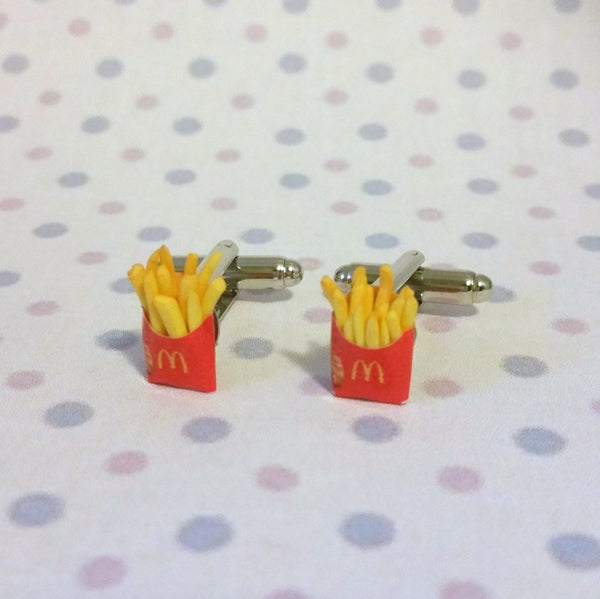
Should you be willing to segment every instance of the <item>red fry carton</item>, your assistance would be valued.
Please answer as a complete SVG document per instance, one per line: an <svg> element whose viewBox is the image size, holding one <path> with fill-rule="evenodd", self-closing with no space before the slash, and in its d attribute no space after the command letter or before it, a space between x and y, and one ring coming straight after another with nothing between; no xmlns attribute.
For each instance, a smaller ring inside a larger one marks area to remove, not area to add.
<svg viewBox="0 0 600 599"><path fill-rule="evenodd" d="M414 328L404 332L398 340L385 347L373 349L362 347L348 341L337 325L332 314L331 331L331 368L333 392L336 397L361 399L392 404L401 404L408 399L411 375L414 340Z"/></svg>
<svg viewBox="0 0 600 599"><path fill-rule="evenodd" d="M143 315L142 334L147 372L149 382L205 392L212 392L216 390L215 351L215 329L212 315L205 319L203 323L192 332L182 337L174 338L158 334L152 328L146 314Z"/></svg>

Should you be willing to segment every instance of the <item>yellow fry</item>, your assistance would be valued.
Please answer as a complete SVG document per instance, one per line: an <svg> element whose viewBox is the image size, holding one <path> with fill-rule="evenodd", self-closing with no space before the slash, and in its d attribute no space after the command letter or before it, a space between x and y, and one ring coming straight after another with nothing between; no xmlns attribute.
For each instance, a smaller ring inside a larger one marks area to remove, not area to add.
<svg viewBox="0 0 600 599"><path fill-rule="evenodd" d="M196 275L190 274L192 275L183 274L179 282L179 290L177 298L182 314L187 318L187 305L189 293L193 290L195 290L197 285L197 279Z"/></svg>
<svg viewBox="0 0 600 599"><path fill-rule="evenodd" d="M142 264L136 264L128 271L127 275L139 299L144 310L147 311L147 304L144 292L144 283L145 269Z"/></svg>
<svg viewBox="0 0 600 599"><path fill-rule="evenodd" d="M158 248L157 250L156 250L152 253L147 262L146 267L146 271L152 271L156 272L156 270L160 262L160 256Z"/></svg>
<svg viewBox="0 0 600 599"><path fill-rule="evenodd" d="M379 308L379 306L389 304L393 294L393 274L390 265L385 264L380 267L379 276L380 278L379 287L375 301L375 308Z"/></svg>
<svg viewBox="0 0 600 599"><path fill-rule="evenodd" d="M172 294L173 284L171 274L167 266L161 263L158 267L156 273L156 281L157 279L159 293L165 295L174 296L173 292Z"/></svg>
<svg viewBox="0 0 600 599"><path fill-rule="evenodd" d="M205 317L212 313L218 300L226 289L226 283L223 277L217 277L209 284L201 300L202 313Z"/></svg>
<svg viewBox="0 0 600 599"><path fill-rule="evenodd" d="M162 335L166 334L166 330L163 324L159 314L154 305L153 301L156 295L158 295L158 285L154 271L151 270L146 272L144 279L144 294L147 302L148 314L151 326L155 332Z"/></svg>
<svg viewBox="0 0 600 599"><path fill-rule="evenodd" d="M398 315L395 310L389 310L386 317L389 330L390 340L392 342L396 341L402 334L402 330L400 322Z"/></svg>
<svg viewBox="0 0 600 599"><path fill-rule="evenodd" d="M379 322L380 328L379 327L380 338L380 342L381 348L391 343L391 339L390 334L389 327L387 319L387 314L380 318Z"/></svg>
<svg viewBox="0 0 600 599"><path fill-rule="evenodd" d="M398 295L392 302L390 306L390 311L394 311L398 316L400 318L403 312L405 300L402 295Z"/></svg>
<svg viewBox="0 0 600 599"><path fill-rule="evenodd" d="M348 318L348 306L346 298L344 294L337 287L333 296L333 308L337 325L338 327L342 328L345 322Z"/></svg>
<svg viewBox="0 0 600 599"><path fill-rule="evenodd" d="M408 298L405 303L401 321L402 330L405 331L413 328L415 319L418 309L418 302L413 296Z"/></svg>
<svg viewBox="0 0 600 599"><path fill-rule="evenodd" d="M376 312L379 319L385 318L386 315L390 307L389 304L381 304L375 309L373 310Z"/></svg>
<svg viewBox="0 0 600 599"><path fill-rule="evenodd" d="M166 245L162 245L159 249L159 252L161 264L166 266L168 270L170 275L171 285L171 292L169 295L172 295L174 298L177 294L177 284L174 265L172 257L169 249ZM159 283L160 286L160 280Z"/></svg>
<svg viewBox="0 0 600 599"><path fill-rule="evenodd" d="M153 303L159 314L170 337L181 337L187 334L187 328L177 300L173 297L166 295L159 294L154 297Z"/></svg>
<svg viewBox="0 0 600 599"><path fill-rule="evenodd" d="M365 318L368 318L372 311L373 310L375 293L375 288L371 285L365 285L365 291L363 301L364 308L365 312Z"/></svg>
<svg viewBox="0 0 600 599"><path fill-rule="evenodd" d="M193 290L189 292L187 300L187 319L189 332L193 331L203 322L200 298L196 292Z"/></svg>
<svg viewBox="0 0 600 599"><path fill-rule="evenodd" d="M336 291L340 291L335 283L332 278L325 274L322 278L320 283L324 294L332 305L333 307L333 298Z"/></svg>
<svg viewBox="0 0 600 599"><path fill-rule="evenodd" d="M209 284L209 281L222 256L222 252L217 250L211 254L210 254L198 275L198 281L197 292L200 298L202 298Z"/></svg>
<svg viewBox="0 0 600 599"><path fill-rule="evenodd" d="M351 283L351 287L353 290L356 286L364 284L365 285L368 283L366 273L366 268L361 265L356 267L352 274Z"/></svg>
<svg viewBox="0 0 600 599"><path fill-rule="evenodd" d="M349 342L354 343L353 320L352 318L347 318L343 325L343 332L344 336Z"/></svg>
<svg viewBox="0 0 600 599"><path fill-rule="evenodd" d="M351 315L355 313L359 306L364 306L364 296L366 292L367 284L361 284L354 287L351 292L349 302L349 314Z"/></svg>
<svg viewBox="0 0 600 599"><path fill-rule="evenodd" d="M404 298L405 302L408 298L414 297L414 291L409 286L405 285L401 289L399 293L400 297Z"/></svg>
<svg viewBox="0 0 600 599"><path fill-rule="evenodd" d="M356 311L352 313L352 322L354 337L354 344L364 347L365 345L365 325L364 310L363 306L359 306Z"/></svg>
<svg viewBox="0 0 600 599"><path fill-rule="evenodd" d="M188 253L185 263L183 273L186 275L195 275L196 273L198 262L198 258L197 254L193 253Z"/></svg>
<svg viewBox="0 0 600 599"><path fill-rule="evenodd" d="M365 343L367 348L375 348L379 347L379 325L376 313L372 312L368 318L366 323L365 338Z"/></svg>

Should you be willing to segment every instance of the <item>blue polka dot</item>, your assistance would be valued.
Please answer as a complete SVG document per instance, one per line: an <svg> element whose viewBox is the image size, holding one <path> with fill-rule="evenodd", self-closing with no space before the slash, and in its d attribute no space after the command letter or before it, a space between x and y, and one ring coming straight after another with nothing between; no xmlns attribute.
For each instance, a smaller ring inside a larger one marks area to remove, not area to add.
<svg viewBox="0 0 600 599"><path fill-rule="evenodd" d="M552 72L550 76L550 80L553 86L559 89L571 89L577 86L579 81L577 76L573 71L566 69L559 69Z"/></svg>
<svg viewBox="0 0 600 599"><path fill-rule="evenodd" d="M18 127L19 123L19 119L11 115L0 115L0 132L9 132L13 130Z"/></svg>
<svg viewBox="0 0 600 599"><path fill-rule="evenodd" d="M213 75L216 70L216 65L212 60L205 58L199 58L190 63L188 68L189 72L194 78L203 79L207 78Z"/></svg>
<svg viewBox="0 0 600 599"><path fill-rule="evenodd" d="M221 418L211 417L200 417L186 423L182 428L182 435L195 443L212 443L226 438L231 432L231 426L229 422Z"/></svg>
<svg viewBox="0 0 600 599"><path fill-rule="evenodd" d="M153 241L151 242L163 241L170 237L171 233L170 229L166 227L162 226L149 226L151 227L146 227L140 230L138 234L138 238L143 241Z"/></svg>
<svg viewBox="0 0 600 599"><path fill-rule="evenodd" d="M552 455L562 450L566 443L565 439L555 432L545 428L537 427L520 429L514 436L514 441L518 447L528 453L539 455Z"/></svg>
<svg viewBox="0 0 600 599"><path fill-rule="evenodd" d="M88 182L89 178L87 174L83 172L76 171L72 171L62 175L58 178L58 182L60 186L70 188L78 187L84 185Z"/></svg>
<svg viewBox="0 0 600 599"><path fill-rule="evenodd" d="M600 251L600 236L595 236L589 235L587 236L582 236L577 239L577 243L582 249L595 252Z"/></svg>
<svg viewBox="0 0 600 599"><path fill-rule="evenodd" d="M13 502L9 509L9 516L12 522L20 526L29 527L34 527L46 525L56 520L62 516L64 512L64 501L59 497L54 495L43 493L37 493L24 496Z"/></svg>
<svg viewBox="0 0 600 599"><path fill-rule="evenodd" d="M393 190L393 186L389 182L384 180L375 179L373 180L369 180L364 182L362 186L362 191L368 195L378 196L379 195L387 195Z"/></svg>
<svg viewBox="0 0 600 599"><path fill-rule="evenodd" d="M504 358L502 364L505 371L512 375L526 378L542 376L547 372L548 368L546 364L541 360L532 356L522 355L511 355Z"/></svg>
<svg viewBox="0 0 600 599"><path fill-rule="evenodd" d="M6 57L2 64L2 68L6 73L13 74L19 74L28 68L29 64L29 60L26 55L20 54L13 54Z"/></svg>
<svg viewBox="0 0 600 599"><path fill-rule="evenodd" d="M109 287L113 291L117 293L124 294L134 293L135 292L131 283L127 277L123 277L115 280L111 282Z"/></svg>
<svg viewBox="0 0 600 599"><path fill-rule="evenodd" d="M397 8L400 4L402 0L376 0L376 6L382 10L393 10Z"/></svg>
<svg viewBox="0 0 600 599"><path fill-rule="evenodd" d="M388 517L373 513L357 513L347 518L343 523L341 529L342 537L348 542L362 549L368 549L380 547L388 544L393 541L395 534L395 529L394 524Z"/></svg>
<svg viewBox="0 0 600 599"><path fill-rule="evenodd" d="M468 15L477 12L479 5L479 0L453 0L453 5L455 10L459 13L463 15Z"/></svg>
<svg viewBox="0 0 600 599"><path fill-rule="evenodd" d="M494 285L492 291L490 301L496 303L500 303L509 302L514 300L516 296L515 292L512 290L502 286Z"/></svg>
<svg viewBox="0 0 600 599"><path fill-rule="evenodd" d="M484 249L488 249L494 246L498 243L497 239L492 235L487 233L481 232L472 232L474 233L469 233L463 236L463 242L468 246L473 248Z"/></svg>
<svg viewBox="0 0 600 599"><path fill-rule="evenodd" d="M64 402L56 405L49 408L44 415L44 421L49 425L56 428L63 428L79 426L93 417L94 411L92 407L86 404L78 402Z"/></svg>
<svg viewBox="0 0 600 599"><path fill-rule="evenodd" d="M295 74L303 71L306 65L306 59L302 56L298 54L292 53L287 53L281 57L279 61L279 65L280 69L286 73L291 74Z"/></svg>
<svg viewBox="0 0 600 599"><path fill-rule="evenodd" d="M277 132L276 137L277 142L283 145L296 145L301 143L305 140L305 135L303 131L299 129L295 128L286 128Z"/></svg>
<svg viewBox="0 0 600 599"><path fill-rule="evenodd" d="M458 136L456 140L456 143L458 147L464 150L471 151L476 151L481 149L485 147L486 143L485 139L481 136L475 133L465 133Z"/></svg>
<svg viewBox="0 0 600 599"><path fill-rule="evenodd" d="M165 180L169 183L173 185L183 185L188 184L192 182L196 179L196 175L194 171L190 169L175 169L166 173Z"/></svg>
<svg viewBox="0 0 600 599"><path fill-rule="evenodd" d="M187 521L182 525L178 532L177 537L178 542L186 549L195 552L205 552L217 549L231 542L234 534L232 527L226 519L218 516L199 516Z"/></svg>
<svg viewBox="0 0 600 599"><path fill-rule="evenodd" d="M106 118L102 116L92 116L94 117L89 117L83 121L81 126L82 130L88 133L100 133L105 131L110 128L110 121Z"/></svg>
<svg viewBox="0 0 600 599"><path fill-rule="evenodd" d="M195 133L201 129L201 123L196 119L192 117L182 117L174 122L173 127L176 132L182 135L190 135Z"/></svg>
<svg viewBox="0 0 600 599"><path fill-rule="evenodd" d="M399 245L399 239L395 235L387 233L373 233L375 234L368 235L365 239L366 245L373 248L380 249L388 249L396 247Z"/></svg>
<svg viewBox="0 0 600 599"><path fill-rule="evenodd" d="M591 198L596 199L600 199L600 183L593 183L585 186L583 190L586 195Z"/></svg>
<svg viewBox="0 0 600 599"><path fill-rule="evenodd" d="M554 6L557 11L563 13L569 13L576 12L580 7L580 0L554 0Z"/></svg>
<svg viewBox="0 0 600 599"><path fill-rule="evenodd" d="M266 339L255 337L248 337L240 340L234 345L233 350L238 357L246 359L255 359L264 358L270 355L274 349L273 343Z"/></svg>
<svg viewBox="0 0 600 599"><path fill-rule="evenodd" d="M381 62L377 62L372 64L367 67L366 71L366 75L369 80L375 83L385 83L391 80L394 76L394 69L390 65Z"/></svg>
<svg viewBox="0 0 600 599"><path fill-rule="evenodd" d="M270 241L274 238L274 234L270 230L262 228L253 228L244 232L241 236L242 240L248 243L257 244L266 243Z"/></svg>
<svg viewBox="0 0 600 599"><path fill-rule="evenodd" d="M65 224L56 222L48 222L50 223L45 223L35 228L33 232L35 236L42 238L53 238L61 236L65 234L69 230Z"/></svg>
<svg viewBox="0 0 600 599"><path fill-rule="evenodd" d="M563 144L574 147L578 147L583 146L589 143L590 139L587 133L583 131L576 129L568 129L560 132L559 137L560 140Z"/></svg>
<svg viewBox="0 0 600 599"><path fill-rule="evenodd" d="M383 139L387 136L388 132L386 127L378 123L366 123L360 127L358 132L360 137L368 141L378 141Z"/></svg>
<svg viewBox="0 0 600 599"><path fill-rule="evenodd" d="M474 179L468 182L468 187L472 192L486 195L494 193L498 190L498 184L494 181L490 179L478 178L479 179Z"/></svg>
<svg viewBox="0 0 600 599"><path fill-rule="evenodd" d="M15 284L19 281L21 276L18 272L6 270L0 270L0 287L10 286Z"/></svg>
<svg viewBox="0 0 600 599"><path fill-rule="evenodd" d="M106 59L97 64L96 71L99 76L105 78L114 78L120 75L123 69L123 65L121 61L117 59Z"/></svg>
<svg viewBox="0 0 600 599"><path fill-rule="evenodd" d="M459 73L458 80L459 84L463 87L467 89L477 89L485 85L486 81L485 75L481 71L467 69Z"/></svg>
<svg viewBox="0 0 600 599"><path fill-rule="evenodd" d="M308 0L283 0L283 7L286 12L293 14L298 14L302 13L306 11L309 3Z"/></svg>
<svg viewBox="0 0 600 599"><path fill-rule="evenodd" d="M401 429L392 419L381 416L364 416L355 420L352 426L353 432L360 438L365 441L376 443L388 441L398 436Z"/></svg>
<svg viewBox="0 0 600 599"><path fill-rule="evenodd" d="M305 187L309 185L310 179L307 175L300 173L287 173L280 178L280 184L284 187L291 189L300 189Z"/></svg>
<svg viewBox="0 0 600 599"><path fill-rule="evenodd" d="M548 544L549 551L556 561L562 565L569 568L583 570L595 569L600 567L600 543L595 537L588 535L576 533L572 533L553 537Z"/></svg>
<svg viewBox="0 0 600 599"><path fill-rule="evenodd" d="M122 351L123 350L127 350L135 346L139 341L139 335L131 331L114 329L107 331L97 336L96 341L99 346L105 349Z"/></svg>

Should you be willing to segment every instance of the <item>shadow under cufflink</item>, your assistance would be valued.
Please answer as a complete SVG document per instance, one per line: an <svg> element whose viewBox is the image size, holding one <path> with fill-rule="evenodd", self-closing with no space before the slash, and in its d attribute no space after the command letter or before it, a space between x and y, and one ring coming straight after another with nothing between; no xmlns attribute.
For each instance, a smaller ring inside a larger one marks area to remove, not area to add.
<svg viewBox="0 0 600 599"><path fill-rule="evenodd" d="M330 349L329 344L322 345L312 341L308 350L303 353L295 352L288 350L282 350L281 354L304 370L325 392L332 393L330 370Z"/></svg>

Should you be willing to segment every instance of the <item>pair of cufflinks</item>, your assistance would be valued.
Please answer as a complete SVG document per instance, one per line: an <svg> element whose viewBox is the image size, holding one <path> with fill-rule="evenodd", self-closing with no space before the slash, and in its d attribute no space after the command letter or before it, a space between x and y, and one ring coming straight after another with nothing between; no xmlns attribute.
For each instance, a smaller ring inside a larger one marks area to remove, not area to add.
<svg viewBox="0 0 600 599"><path fill-rule="evenodd" d="M205 391L215 391L216 385L214 348L223 319L242 290L279 290L298 285L303 279L303 269L298 261L279 256L240 256L238 247L233 241L225 240L218 243L209 254L221 256L212 271L211 280L222 278L226 285L214 307L213 318L206 318L202 325L185 336L173 338L158 334L153 330L145 312L142 329L149 382ZM333 389L334 395L392 403L402 403L408 396L414 339L414 328L389 345L372 349L347 341L332 316L331 359ZM419 251L408 251L390 265L391 271L387 285L391 296L404 287L409 287L419 305L424 302L462 304L484 302L491 296L492 282L487 276L464 270L446 270L423 267L424 257ZM385 283L380 279L381 265L352 263L337 268L333 279L340 291L349 298L353 292L353 276L360 271L366 285L372 286L376 294ZM173 256L172 260L175 273L183 273L186 265L186 257ZM203 257L197 257L200 264L204 263Z"/></svg>

